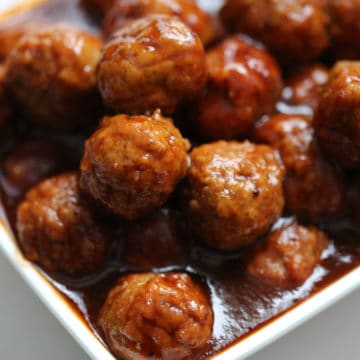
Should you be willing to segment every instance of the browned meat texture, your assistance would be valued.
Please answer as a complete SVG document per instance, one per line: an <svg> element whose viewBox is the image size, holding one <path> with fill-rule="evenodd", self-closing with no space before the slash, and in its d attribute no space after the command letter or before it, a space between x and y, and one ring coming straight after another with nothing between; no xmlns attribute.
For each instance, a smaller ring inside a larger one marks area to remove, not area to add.
<svg viewBox="0 0 360 360"><path fill-rule="evenodd" d="M203 43L206 44L213 40L216 33L213 22L210 16L206 13L197 5L196 1L190 0L118 0L105 18L103 26L103 32L106 38L110 37L114 32L116 30L126 25L131 20L138 19L145 16L155 14L163 14L177 17L182 21L199 36Z"/></svg>
<svg viewBox="0 0 360 360"><path fill-rule="evenodd" d="M321 147L330 158L336 160L341 166L353 168L360 168L360 61L340 61L330 70L329 80L324 87L314 118L314 122L315 132Z"/></svg>
<svg viewBox="0 0 360 360"><path fill-rule="evenodd" d="M314 64L301 69L290 76L287 82L287 87L283 93L286 101L293 105L305 105L313 109L317 108L322 87L328 80L329 72L328 68L320 64Z"/></svg>
<svg viewBox="0 0 360 360"><path fill-rule="evenodd" d="M206 60L209 75L207 85L199 97L192 105L192 121L194 126L203 138L212 139L232 139L245 135L259 117L266 113L272 113L281 92L282 87L281 72L276 62L269 53L248 43L239 37L230 37L208 52Z"/></svg>
<svg viewBox="0 0 360 360"><path fill-rule="evenodd" d="M323 252L327 247L329 243L326 235L319 230L313 227L305 227L294 223L283 228L280 228L270 233L267 237L264 244L257 251L254 256L249 262L247 266L247 271L253 276L260 280L275 286L288 287L295 287L302 284L313 273L314 269L321 261L321 256Z"/></svg>
<svg viewBox="0 0 360 360"><path fill-rule="evenodd" d="M96 81L95 70L101 55L101 42L95 37L67 25L59 24L29 34L21 39L8 57L7 65L6 84L9 91L22 113L34 123L50 128L60 130L74 130L91 125L97 120L101 112L101 100L96 88Z"/></svg>
<svg viewBox="0 0 360 360"><path fill-rule="evenodd" d="M307 61L315 58L321 54L327 47L329 43L327 28L329 21L327 14L325 10L324 1L319 0L227 0L221 12L221 16L228 30L245 33L264 43L272 51L273 51L282 62Z"/></svg>
<svg viewBox="0 0 360 360"><path fill-rule="evenodd" d="M115 33L111 41L105 45L98 70L98 84L104 103L110 108L118 112L133 113L143 113L147 111L153 111L159 108L166 114L173 113L178 104L197 95L206 81L205 54L200 38L177 18L164 15L154 15L130 22L126 26Z"/></svg>
<svg viewBox="0 0 360 360"><path fill-rule="evenodd" d="M284 184L284 188L287 210L301 219L308 222L318 222L331 219L342 214L345 207L346 197L345 181L340 171L329 162L323 158L318 148L310 118L306 116L298 115L276 115L260 126L256 129L255 136L259 141L266 143L277 149L280 154L286 169L286 175Z"/></svg>
<svg viewBox="0 0 360 360"><path fill-rule="evenodd" d="M232 250L253 242L267 231L271 225L281 214L284 203L282 184L284 171L271 148L267 146L257 145L247 142L242 143L221 141L204 145L194 149L191 154L191 166L188 172L186 193L186 209L189 215L189 219L196 235L210 247L223 250Z"/></svg>
<svg viewBox="0 0 360 360"><path fill-rule="evenodd" d="M163 118L157 111L152 117L142 116L129 117L125 115L121 115L105 119L100 128L86 141L84 154L81 164L81 188L107 208L116 214L126 219L133 220L151 212L163 204L174 190L177 183L185 176L187 169L187 151L189 147L188 141L183 139L178 129L172 124L171 119Z"/></svg>
<svg viewBox="0 0 360 360"><path fill-rule="evenodd" d="M28 192L17 210L17 222L16 226L20 245L26 258L39 264L46 270L52 273L61 272L75 276L94 272L103 264L107 257L110 244L107 231L95 218L87 204L83 203L80 197L78 187L78 176L74 173L68 173L45 180Z"/></svg>
<svg viewBox="0 0 360 360"><path fill-rule="evenodd" d="M114 5L118 0L80 0L81 5L88 11L92 14L100 18L104 17L108 12Z"/></svg>
<svg viewBox="0 0 360 360"><path fill-rule="evenodd" d="M146 273L144 274L134 274L122 277L116 286L111 290L101 311L98 321L108 344L117 357L126 360L164 359L163 360L191 358L192 353L206 344L212 333L213 316L211 307L203 290L193 282L189 275L178 273L160 274Z"/></svg>
<svg viewBox="0 0 360 360"><path fill-rule="evenodd" d="M3 174L7 180L18 188L20 188L24 191L46 178L62 172L73 170L76 166L77 162L74 153L74 149L66 146L59 142L48 139L33 138L29 138L12 148L7 152L2 160L2 168Z"/></svg>

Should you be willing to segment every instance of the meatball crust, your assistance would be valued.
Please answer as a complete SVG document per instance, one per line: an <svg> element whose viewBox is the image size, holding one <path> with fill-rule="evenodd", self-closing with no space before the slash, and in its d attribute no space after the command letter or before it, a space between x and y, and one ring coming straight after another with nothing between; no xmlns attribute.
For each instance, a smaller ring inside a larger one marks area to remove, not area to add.
<svg viewBox="0 0 360 360"><path fill-rule="evenodd" d="M7 130L11 129L11 125L13 117L13 110L11 105L10 104L5 88L5 73L6 71L4 66L0 65L0 139L2 139L6 137Z"/></svg>
<svg viewBox="0 0 360 360"><path fill-rule="evenodd" d="M20 245L26 258L39 264L46 270L50 272L63 272L70 275L82 275L94 272L104 263L109 252L109 237L104 227L97 221L87 205L81 199L78 188L78 177L76 173L66 173L43 181L27 193L24 200L18 207L16 228Z"/></svg>
<svg viewBox="0 0 360 360"><path fill-rule="evenodd" d="M314 135L314 131L309 117L301 115L275 115L255 130L256 139L270 145L279 151L286 169L286 175L284 183L284 188L287 210L307 222L318 222L331 219L342 214L345 207L346 197L345 181L340 171L323 157L320 152Z"/></svg>
<svg viewBox="0 0 360 360"><path fill-rule="evenodd" d="M290 76L287 82L287 87L283 90L284 100L293 105L305 105L314 110L318 106L319 99L323 85L328 81L329 73L328 68L320 64L315 64L301 69Z"/></svg>
<svg viewBox="0 0 360 360"><path fill-rule="evenodd" d="M204 84L206 80L205 55L202 43L198 36L193 32L177 18L164 15L154 15L129 22L127 26L116 32L111 41L104 46L101 60L98 69L98 85L105 105L118 112L133 113L143 113L160 108L163 113L168 114L173 112L178 104L197 95Z"/></svg>
<svg viewBox="0 0 360 360"><path fill-rule="evenodd" d="M315 58L320 55L329 44L327 29L329 21L324 5L324 1L318 0L227 0L221 11L221 16L228 29L232 31L245 33L262 42L283 62L302 61L307 61Z"/></svg>
<svg viewBox="0 0 360 360"><path fill-rule="evenodd" d="M315 132L321 147L329 157L336 160L341 166L349 168L360 168L360 66L360 62L354 61L342 61L335 64L330 72L328 81L324 86L314 118L314 122Z"/></svg>
<svg viewBox="0 0 360 360"><path fill-rule="evenodd" d="M163 14L172 16L176 16L198 35L204 44L206 44L213 40L215 34L211 17L200 8L195 1L191 0L118 0L105 18L103 26L103 32L106 38L112 35L114 31L124 26L131 20L138 19L145 16L153 14Z"/></svg>
<svg viewBox="0 0 360 360"><path fill-rule="evenodd" d="M95 37L67 25L61 24L45 28L25 36L21 39L8 57L7 65L6 84L9 91L22 113L35 124L57 130L74 130L91 125L98 117L101 112L101 100L96 88L96 81L95 70L101 54L101 42Z"/></svg>
<svg viewBox="0 0 360 360"><path fill-rule="evenodd" d="M194 231L199 238L209 246L221 250L234 250L242 246L253 242L267 231L271 225L281 214L284 203L282 184L284 170L272 149L267 146L253 144L246 141L242 143L221 141L204 145L194 149L191 154L191 164L188 174L185 192L187 210Z"/></svg>
<svg viewBox="0 0 360 360"><path fill-rule="evenodd" d="M293 223L285 227L277 229L270 233L265 240L264 244L258 249L247 265L247 271L253 276L264 282L274 285L284 287L295 287L301 285L313 272L315 268L321 261L322 252L329 246L329 241L326 235L315 227L306 227Z"/></svg>
<svg viewBox="0 0 360 360"><path fill-rule="evenodd" d="M210 139L233 139L240 136L244 136L258 118L265 113L273 113L276 102L280 95L282 87L281 72L276 62L269 53L262 49L254 46L239 37L230 37L208 52L206 58L207 67L209 75L206 88L195 102L192 109L194 126L202 137Z"/></svg>
<svg viewBox="0 0 360 360"><path fill-rule="evenodd" d="M76 166L76 160L73 159L74 155L74 149L70 148L59 142L48 139L32 138L28 138L8 151L2 160L1 166L3 174L7 181L24 191L35 185L46 178L66 171L74 170Z"/></svg>
<svg viewBox="0 0 360 360"><path fill-rule="evenodd" d="M163 204L174 190L177 183L185 176L187 169L187 152L190 143L182 137L178 129L172 124L171 120L163 117L157 112L151 117L118 115L104 120L101 127L86 141L84 155L81 162L81 188L104 206L119 216L132 221L151 212Z"/></svg>
<svg viewBox="0 0 360 360"><path fill-rule="evenodd" d="M178 359L191 358L192 353L206 344L212 334L213 316L211 306L203 290L193 282L189 275L178 273L159 274L151 273L126 275L120 278L118 283L110 292L101 310L98 321L107 342L114 354L118 357L125 360L165 359Z"/></svg>

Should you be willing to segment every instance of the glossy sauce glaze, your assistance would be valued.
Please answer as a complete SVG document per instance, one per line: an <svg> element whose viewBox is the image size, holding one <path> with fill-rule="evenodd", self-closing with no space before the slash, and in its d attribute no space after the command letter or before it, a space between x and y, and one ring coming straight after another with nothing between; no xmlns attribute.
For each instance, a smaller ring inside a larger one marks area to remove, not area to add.
<svg viewBox="0 0 360 360"><path fill-rule="evenodd" d="M44 274L73 306L83 320L102 338L102 335L97 325L98 314L109 290L121 275L136 272L154 271L158 272L179 271L187 272L199 283L203 285L210 298L214 313L213 333L208 345L192 358L203 359L221 351L270 321L286 310L298 304L309 296L317 292L360 265L360 232L347 224L344 220L322 229L327 232L331 240L330 245L323 255L323 261L303 285L290 289L282 289L267 285L249 276L245 271L246 262L252 256L253 248L245 248L239 252L223 253L206 248L193 237L187 227L187 220L179 209L179 199L176 193L171 200L161 209L144 219L134 222L109 221L112 233L112 250L108 261L102 269L95 274L81 278L71 278L60 275ZM4 172L4 163L2 163L0 175L1 199L12 227L15 231L15 208L30 184L26 180L14 182ZM72 148L72 157L59 159L54 168L54 172L77 169L83 145L84 136L56 136L56 140ZM42 10L40 17L51 18L60 16L76 23L86 23L93 28L90 21L72 5L72 1L60 1L56 0L51 7ZM21 123L1 150L2 157L26 139L31 137L46 138L54 136L25 127ZM283 102L278 107L279 112L292 112L298 110ZM274 227L279 227L293 220L285 217L277 221ZM28 157L38 156L35 149L25 152Z"/></svg>

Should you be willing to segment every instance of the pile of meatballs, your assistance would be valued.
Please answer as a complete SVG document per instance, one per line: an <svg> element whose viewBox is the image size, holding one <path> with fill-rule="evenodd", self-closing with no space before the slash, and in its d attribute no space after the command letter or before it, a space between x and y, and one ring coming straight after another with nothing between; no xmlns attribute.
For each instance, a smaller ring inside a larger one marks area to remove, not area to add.
<svg viewBox="0 0 360 360"><path fill-rule="evenodd" d="M293 288L302 284L319 264L330 242L321 225L347 218L355 226L360 225L360 42L360 0L226 0L217 15L205 13L193 0L83 0L81 4L101 25L101 35L93 35L66 23L30 23L0 30L0 123L2 138L14 131L15 118L47 134L86 134L78 163L70 164L74 152L51 136L47 139L28 139L5 153L1 166L5 180L21 189L16 214L16 233L24 256L52 274L63 273L76 278L99 271L111 255L113 236L110 224L118 222L125 224L139 223L172 201L179 210L195 241L205 248L224 254L253 249L245 268L248 275L271 286ZM109 347L118 359L189 359L208 342L212 335L213 313L207 290L187 273L156 271L123 275L109 293L98 317L98 324ZM292 220L275 227L281 216L293 216Z"/></svg>

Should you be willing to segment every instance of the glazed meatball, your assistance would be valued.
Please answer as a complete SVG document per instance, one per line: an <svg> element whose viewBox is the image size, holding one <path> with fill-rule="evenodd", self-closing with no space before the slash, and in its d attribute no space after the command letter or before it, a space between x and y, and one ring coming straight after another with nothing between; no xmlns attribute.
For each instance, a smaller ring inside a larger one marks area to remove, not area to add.
<svg viewBox="0 0 360 360"><path fill-rule="evenodd" d="M213 316L211 307L204 292L187 274L175 273L163 274L146 273L123 276L118 283L110 292L101 310L98 321L107 342L115 356L125 360L154 359L178 359L191 358L193 352L204 346L212 334Z"/></svg>
<svg viewBox="0 0 360 360"><path fill-rule="evenodd" d="M329 74L328 68L320 64L315 64L308 67L303 68L293 74L290 77L287 82L287 87L283 91L283 97L289 104L297 106L300 105L304 105L313 110L317 107L322 87L328 80Z"/></svg>
<svg viewBox="0 0 360 360"><path fill-rule="evenodd" d="M60 142L47 139L33 138L29 138L18 144L6 153L2 161L2 168L3 174L7 181L14 185L22 191L26 191L31 187L48 177L67 171L74 170L78 162L75 155L74 149L66 146Z"/></svg>
<svg viewBox="0 0 360 360"><path fill-rule="evenodd" d="M99 18L101 18L105 16L118 0L81 0L81 5L92 14Z"/></svg>
<svg viewBox="0 0 360 360"><path fill-rule="evenodd" d="M122 246L121 263L137 271L151 271L152 269L184 264L187 257L187 244L185 240L181 235L181 231L176 214L173 210L164 208L157 211L144 218L134 222L129 222L124 224L122 234Z"/></svg>
<svg viewBox="0 0 360 360"><path fill-rule="evenodd" d="M264 282L274 285L284 287L295 287L301 285L313 272L315 268L321 261L322 252L328 247L329 242L327 236L322 232L314 227L305 227L294 223L285 227L277 229L270 233L265 240L265 243L258 249L253 257L249 262L247 266L247 271L253 276Z"/></svg>
<svg viewBox="0 0 360 360"><path fill-rule="evenodd" d="M183 138L178 130L172 123L170 119L164 118L157 112L152 117L142 116L129 117L125 115L121 115L110 118L105 118L100 129L96 132L86 141L84 155L81 162L81 188L107 208L116 214L126 219L131 220L138 218L151 212L164 203L173 191L177 183L185 176L187 168L187 151L189 147L189 142Z"/></svg>
<svg viewBox="0 0 360 360"><path fill-rule="evenodd" d="M11 125L13 117L13 110L6 93L5 86L4 81L5 83L5 67L0 65L0 139L2 139L6 138L6 135L8 131L11 127Z"/></svg>
<svg viewBox="0 0 360 360"><path fill-rule="evenodd" d="M8 90L24 115L35 124L58 130L74 130L91 125L97 120L101 110L101 100L96 88L96 81L95 70L101 54L101 43L96 37L89 35L67 25L55 25L23 37L18 43L9 56L7 61L8 69L6 77L6 82Z"/></svg>
<svg viewBox="0 0 360 360"><path fill-rule="evenodd" d="M191 154L191 166L188 172L187 185L185 190L186 208L195 234L210 247L222 250L235 250L242 246L253 242L267 231L271 225L281 214L284 203L282 184L284 170L272 149L267 146L257 145L247 142L242 143L221 141L203 145L194 149Z"/></svg>
<svg viewBox="0 0 360 360"><path fill-rule="evenodd" d="M112 40L105 45L98 70L98 84L104 103L110 108L118 112L133 113L142 113L160 108L164 114L173 113L178 104L197 95L206 81L205 56L203 46L198 36L193 32L177 18L163 15L154 15L131 22L125 27L115 33Z"/></svg>
<svg viewBox="0 0 360 360"><path fill-rule="evenodd" d="M195 1L191 0L118 0L106 17L103 26L103 31L106 38L110 37L114 32L116 30L124 26L131 20L137 19L152 14L164 14L178 17L182 21L199 36L203 43L206 44L213 40L215 34L212 21L209 15L202 11Z"/></svg>
<svg viewBox="0 0 360 360"><path fill-rule="evenodd" d="M286 207L289 212L297 216L302 220L308 222L317 222L331 219L342 214L346 200L345 182L342 175L335 166L323 158L318 148L310 118L302 115L276 115L256 129L255 135L258 140L268 144L277 149L280 154L286 169L286 175L284 184L284 188L286 203Z"/></svg>
<svg viewBox="0 0 360 360"><path fill-rule="evenodd" d="M81 275L93 272L103 264L107 257L109 250L109 237L104 227L97 221L87 205L81 199L78 188L78 176L74 173L68 173L45 180L28 192L17 210L17 222L16 227L18 234L19 243L26 258L39 264L46 270L50 272L61 272L72 275Z"/></svg>
<svg viewBox="0 0 360 360"><path fill-rule="evenodd" d="M314 122L315 132L321 147L330 158L336 160L342 166L352 168L360 168L360 62L343 61L336 64L331 70L329 76L329 80L325 85L322 93L320 97L319 104L314 116Z"/></svg>
<svg viewBox="0 0 360 360"><path fill-rule="evenodd" d="M259 117L264 114L273 112L276 102L280 95L282 83L280 70L275 60L265 50L256 47L237 37L233 37L226 40L207 53L207 67L209 75L206 88L192 106L192 121L199 134L204 138L211 139L232 139L245 135Z"/></svg>
<svg viewBox="0 0 360 360"><path fill-rule="evenodd" d="M315 58L321 54L327 47L329 43L327 32L327 28L329 20L322 0L318 0L227 0L221 11L221 16L225 24L230 31L243 32L262 42L284 62L301 61L307 61Z"/></svg>

